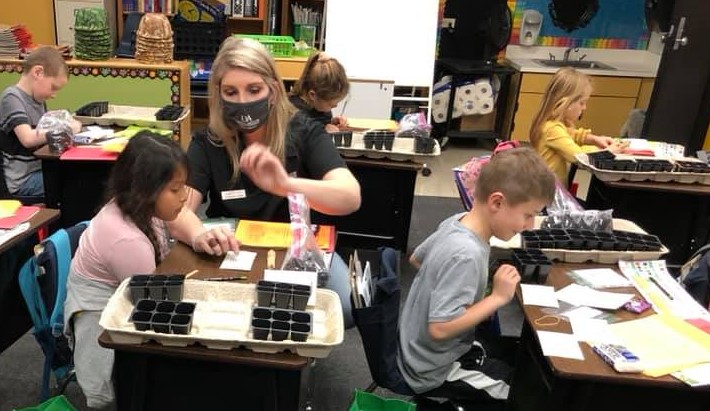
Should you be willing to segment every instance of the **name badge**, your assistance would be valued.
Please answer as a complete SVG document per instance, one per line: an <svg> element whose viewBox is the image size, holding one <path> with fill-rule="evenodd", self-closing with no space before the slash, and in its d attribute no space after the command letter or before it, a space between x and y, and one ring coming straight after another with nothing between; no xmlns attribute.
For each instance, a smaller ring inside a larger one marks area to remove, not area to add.
<svg viewBox="0 0 710 411"><path fill-rule="evenodd" d="M222 200L229 200L245 198L246 196L246 192L243 188L239 190L234 190L222 191L221 194Z"/></svg>

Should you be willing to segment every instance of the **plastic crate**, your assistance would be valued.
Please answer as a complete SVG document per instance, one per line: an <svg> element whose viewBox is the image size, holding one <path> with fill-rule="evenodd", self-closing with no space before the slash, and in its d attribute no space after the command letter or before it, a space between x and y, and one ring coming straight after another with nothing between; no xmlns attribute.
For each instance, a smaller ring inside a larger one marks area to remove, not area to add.
<svg viewBox="0 0 710 411"><path fill-rule="evenodd" d="M190 22L184 21L178 18L173 18L171 22L173 31L174 49L174 59L210 59L215 57L224 38L227 30L226 21L206 22Z"/></svg>
<svg viewBox="0 0 710 411"><path fill-rule="evenodd" d="M273 57L289 57L293 56L293 52L295 41L293 37L289 36L253 35L239 34L236 37L250 38L258 41L264 45Z"/></svg>

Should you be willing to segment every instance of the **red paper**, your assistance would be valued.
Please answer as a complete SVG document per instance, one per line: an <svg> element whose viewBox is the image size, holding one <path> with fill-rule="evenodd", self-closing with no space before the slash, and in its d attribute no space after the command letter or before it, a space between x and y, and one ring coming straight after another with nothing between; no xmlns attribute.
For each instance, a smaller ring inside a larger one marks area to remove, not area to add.
<svg viewBox="0 0 710 411"><path fill-rule="evenodd" d="M703 331L709 334L710 334L710 322L707 321L703 319L697 318L693 319L686 319L686 323L687 322L693 325Z"/></svg>
<svg viewBox="0 0 710 411"><path fill-rule="evenodd" d="M95 160L104 161L114 161L118 158L118 153L106 151L99 147L81 146L83 147L71 147L60 156L60 160L80 160L97 161Z"/></svg>
<svg viewBox="0 0 710 411"><path fill-rule="evenodd" d="M31 219L37 212L39 212L40 208L36 206L20 206L13 216L2 218L0 218L0 229L11 229L20 224Z"/></svg>

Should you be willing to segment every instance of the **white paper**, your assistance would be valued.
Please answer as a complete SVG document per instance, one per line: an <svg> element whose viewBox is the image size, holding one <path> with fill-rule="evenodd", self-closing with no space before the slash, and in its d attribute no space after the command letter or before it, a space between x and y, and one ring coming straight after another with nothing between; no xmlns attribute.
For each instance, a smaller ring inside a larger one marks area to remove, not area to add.
<svg viewBox="0 0 710 411"><path fill-rule="evenodd" d="M627 287L633 286L629 280L620 274L609 268L596 268L594 269L590 269L574 270L572 273L582 281L586 285L595 289L604 288Z"/></svg>
<svg viewBox="0 0 710 411"><path fill-rule="evenodd" d="M530 305L548 307L558 308L559 306L555 293L554 288L550 286L527 284L521 284L522 296L524 305Z"/></svg>
<svg viewBox="0 0 710 411"><path fill-rule="evenodd" d="M700 364L679 370L670 374L684 382L692 387L710 385L710 363L703 363L705 364Z"/></svg>
<svg viewBox="0 0 710 411"><path fill-rule="evenodd" d="M544 331L537 331L538 336L543 354L546 356L550 356L575 359L584 360L584 356L577 340L573 334L569 334Z"/></svg>
<svg viewBox="0 0 710 411"><path fill-rule="evenodd" d="M225 270L230 270L251 271L251 269L257 253L245 250L241 250L237 253L232 251L228 251L225 256L219 268Z"/></svg>
<svg viewBox="0 0 710 411"><path fill-rule="evenodd" d="M595 290L591 288L582 286L577 284L571 284L566 287L556 292L557 299L571 304L577 306L586 306L611 310L619 308L635 295L633 294L607 292Z"/></svg>
<svg viewBox="0 0 710 411"><path fill-rule="evenodd" d="M281 270L277 270L265 269L263 279L268 281L289 283L294 284L307 285L311 287L311 293L307 305L310 306L314 306L316 302L317 272L313 271L303 271Z"/></svg>
<svg viewBox="0 0 710 411"><path fill-rule="evenodd" d="M570 321L574 336L581 342L586 342L590 344L595 343L615 344L620 343L619 339L612 332L607 322L602 319L592 319L577 316L570 318Z"/></svg>
<svg viewBox="0 0 710 411"><path fill-rule="evenodd" d="M0 245L4 244L16 236L28 230L30 226L30 222L25 222L18 225L11 229L0 229Z"/></svg>
<svg viewBox="0 0 710 411"><path fill-rule="evenodd" d="M366 307L371 306L371 286L372 282L371 273L371 269L369 261L367 261L364 268L362 277L360 279L359 289L360 295L364 302Z"/></svg>
<svg viewBox="0 0 710 411"><path fill-rule="evenodd" d="M577 307L564 312L560 313L560 315L565 317L571 322L573 318L583 318L590 319L599 316L605 313L592 307L580 306L582 307Z"/></svg>

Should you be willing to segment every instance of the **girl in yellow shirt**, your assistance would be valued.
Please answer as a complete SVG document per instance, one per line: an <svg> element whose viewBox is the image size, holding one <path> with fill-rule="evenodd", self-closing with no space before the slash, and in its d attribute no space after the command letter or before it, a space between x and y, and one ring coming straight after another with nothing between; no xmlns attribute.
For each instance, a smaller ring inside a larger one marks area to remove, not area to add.
<svg viewBox="0 0 710 411"><path fill-rule="evenodd" d="M611 137L594 135L589 129L577 128L575 123L586 109L586 105L592 91L591 79L587 75L569 67L564 67L556 72L546 89L540 109L534 118L530 132L530 140L532 145L541 156L563 185L567 186L568 165L575 161L575 154L606 149L615 152L621 151L625 146Z"/></svg>

